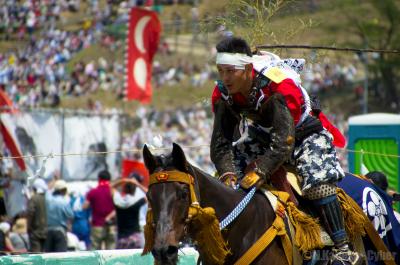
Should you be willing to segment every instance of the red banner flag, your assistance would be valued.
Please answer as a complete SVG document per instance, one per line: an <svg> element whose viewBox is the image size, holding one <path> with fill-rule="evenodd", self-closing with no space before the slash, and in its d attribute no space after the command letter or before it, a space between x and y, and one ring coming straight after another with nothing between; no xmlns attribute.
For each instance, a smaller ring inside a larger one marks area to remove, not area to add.
<svg viewBox="0 0 400 265"><path fill-rule="evenodd" d="M3 123L3 122L0 121L0 131L3 138L3 140L8 149L13 157L19 157L15 159L15 160L21 171L25 171L26 169L26 165L24 160L22 157L21 159L22 155L18 146L10 133Z"/></svg>
<svg viewBox="0 0 400 265"><path fill-rule="evenodd" d="M138 161L134 160L124 159L122 162L122 166L121 175L123 178L127 177L132 173L136 173L142 176L143 180L142 184L147 187L149 183L149 174L144 164Z"/></svg>
<svg viewBox="0 0 400 265"><path fill-rule="evenodd" d="M130 12L129 26L127 35L126 74L126 94L128 100L138 100L142 103L148 103L151 101L152 91L151 87L152 61L158 47L159 39L161 30L161 26L156 12L138 8L132 8Z"/></svg>
<svg viewBox="0 0 400 265"><path fill-rule="evenodd" d="M12 157L22 157L22 154L18 146L17 142L16 142L11 134L0 119L0 133L6 146L10 152ZM12 101L4 91L0 90L0 108L1 108L0 112L7 112L15 114L17 111L14 107ZM16 158L15 161L19 167L21 171L25 171L26 169L26 165L24 159L20 158Z"/></svg>

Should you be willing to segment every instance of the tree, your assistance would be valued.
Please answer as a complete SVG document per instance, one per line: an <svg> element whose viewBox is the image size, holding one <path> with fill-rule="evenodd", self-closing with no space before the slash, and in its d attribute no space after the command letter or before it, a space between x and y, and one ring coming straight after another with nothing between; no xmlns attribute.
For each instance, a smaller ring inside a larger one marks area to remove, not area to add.
<svg viewBox="0 0 400 265"><path fill-rule="evenodd" d="M352 45L357 45L362 48L370 48L380 50L400 50L400 12L398 0L370 0L366 1L352 0L343 0L341 4L342 9L348 19L348 25L351 30L359 39ZM399 101L399 94L397 82L400 70L400 54L380 53L368 61L370 70L375 71L378 75L383 86L384 92L384 103L392 107L393 110L400 110Z"/></svg>
<svg viewBox="0 0 400 265"><path fill-rule="evenodd" d="M227 30L231 31L236 35L240 36L247 40L249 44L253 47L264 44L273 44L284 43L292 38L303 30L312 26L313 24L310 19L306 22L300 19L294 20L291 25L287 25L283 28L274 28L270 22L276 17L289 5L295 1L289 0L231 0L222 5L219 1L215 6L214 11L216 15L216 24L223 27ZM212 5L212 0L208 0L207 6Z"/></svg>

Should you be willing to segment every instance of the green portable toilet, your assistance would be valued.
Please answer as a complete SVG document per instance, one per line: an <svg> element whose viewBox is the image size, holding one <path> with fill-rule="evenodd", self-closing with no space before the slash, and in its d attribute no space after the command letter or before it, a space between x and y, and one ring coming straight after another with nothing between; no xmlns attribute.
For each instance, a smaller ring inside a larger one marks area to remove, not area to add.
<svg viewBox="0 0 400 265"><path fill-rule="evenodd" d="M353 116L349 118L349 129L348 154L349 168L350 172L357 174L365 173L364 170L368 171L381 171L385 173L388 178L389 186L399 192L400 169L399 165L400 145L400 115L385 113L372 113L363 115Z"/></svg>

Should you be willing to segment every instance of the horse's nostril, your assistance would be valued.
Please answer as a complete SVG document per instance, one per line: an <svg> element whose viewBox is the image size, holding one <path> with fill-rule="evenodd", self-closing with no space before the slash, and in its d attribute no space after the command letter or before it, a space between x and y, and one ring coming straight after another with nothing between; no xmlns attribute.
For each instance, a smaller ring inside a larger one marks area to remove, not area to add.
<svg viewBox="0 0 400 265"><path fill-rule="evenodd" d="M168 256L176 254L178 252L178 248L175 246L169 246L167 250L167 254Z"/></svg>
<svg viewBox="0 0 400 265"><path fill-rule="evenodd" d="M174 259L178 252L178 247L171 245L167 247L163 247L155 249L152 250L153 257L158 260L165 259Z"/></svg>
<svg viewBox="0 0 400 265"><path fill-rule="evenodd" d="M158 249L154 249L151 251L154 257L154 258L158 259L160 256L160 250Z"/></svg>

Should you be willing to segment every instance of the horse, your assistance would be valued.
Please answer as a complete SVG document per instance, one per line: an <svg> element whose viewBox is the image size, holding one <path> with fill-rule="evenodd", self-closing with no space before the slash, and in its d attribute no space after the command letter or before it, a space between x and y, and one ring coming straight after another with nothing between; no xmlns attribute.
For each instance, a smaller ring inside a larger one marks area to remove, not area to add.
<svg viewBox="0 0 400 265"><path fill-rule="evenodd" d="M147 254L146 247L151 252L157 264L170 265L177 264L180 242L185 242L189 239L195 240L201 227L192 227L191 220L192 206L194 202L199 204L200 209L212 208L217 219L221 222L241 202L247 193L241 190L235 190L223 184L215 178L197 168L188 162L181 147L174 143L172 152L168 155L162 155L154 156L145 144L143 151L144 162L151 176L156 176L157 181L150 184L147 195L149 206L153 216L146 219L145 233L146 243L143 254ZM198 245L199 259L204 264L234 264L239 260L243 265L243 255L248 255L247 251L271 228L276 226L277 213L262 193L256 192L243 211L227 228L222 231L223 242L227 242L229 252L220 263L210 258L210 254L200 242L193 242ZM345 203L348 210L345 214L347 218L346 224L348 232L352 231L354 235L361 235L366 232L380 252L390 254L372 225L356 204L356 202L346 199L346 194L340 192L339 198ZM292 260L288 257L292 252L286 252L286 243L281 234L277 234L281 236L275 236L266 248L262 248L260 253L248 264L289 264ZM152 243L148 245L148 237L146 231L149 227L153 227ZM325 264L329 260L319 253L316 259L320 259L318 264ZM174 173L188 178L188 182L179 177L173 178ZM394 264L392 259L387 259L384 264ZM215 238L211 238L206 245L212 245ZM312 225L311 230L320 229ZM362 244L357 246L363 250ZM297 235L292 240L296 241ZM326 253L323 248L321 253ZM317 248L321 248L325 245L321 245ZM168 177L172 178L168 182Z"/></svg>
<svg viewBox="0 0 400 265"><path fill-rule="evenodd" d="M177 182L161 182L150 186L147 195L148 201L153 213L154 240L151 252L157 264L173 265L177 264L179 244L192 236L196 229L191 228L187 220L189 209L191 203L190 188L188 184ZM188 174L193 177L195 194L201 208L212 207L218 220L225 218L246 195L245 191L235 190L226 186L215 178L197 168L188 162L181 147L174 143L172 153L168 155L154 156L145 145L143 149L144 162L150 174L155 174L174 170ZM256 193L243 211L222 233L223 238L227 243L230 252L222 264L234 264L264 233L274 222L276 215L273 208L264 195ZM276 236L269 245L257 257L251 264L288 264L280 238ZM199 257L203 264L213 264L201 248L199 248Z"/></svg>

